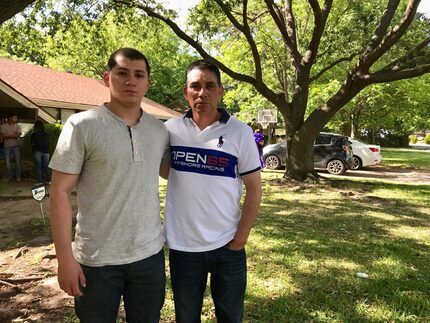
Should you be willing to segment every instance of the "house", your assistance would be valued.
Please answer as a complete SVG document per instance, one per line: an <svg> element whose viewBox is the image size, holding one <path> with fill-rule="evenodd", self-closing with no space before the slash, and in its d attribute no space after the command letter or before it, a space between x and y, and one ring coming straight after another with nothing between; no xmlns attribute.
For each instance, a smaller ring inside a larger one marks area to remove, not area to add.
<svg viewBox="0 0 430 323"><path fill-rule="evenodd" d="M95 107L104 102L108 102L110 98L109 90L102 81L66 72L62 72L32 64L0 58L0 118L4 118L11 112L16 113L20 123L26 123L33 124L35 120L39 118L49 123L53 123L59 121L64 124L68 117L75 113ZM143 98L141 107L147 112L161 120L166 120L181 114L147 98Z"/></svg>

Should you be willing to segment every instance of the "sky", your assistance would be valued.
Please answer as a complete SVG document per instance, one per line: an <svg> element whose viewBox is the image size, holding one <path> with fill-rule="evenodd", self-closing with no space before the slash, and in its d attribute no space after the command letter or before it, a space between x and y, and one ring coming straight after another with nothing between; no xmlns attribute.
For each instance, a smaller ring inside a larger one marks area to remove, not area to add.
<svg viewBox="0 0 430 323"><path fill-rule="evenodd" d="M189 0L185 1L175 0L164 0L163 2L165 3L168 8L177 10L180 17L181 24L182 23L184 23L186 18L188 9L192 7L200 1L201 0ZM418 12L422 12L427 14L426 15L430 16L430 0L421 0L421 2L418 8Z"/></svg>
<svg viewBox="0 0 430 323"><path fill-rule="evenodd" d="M168 9L173 9L177 11L178 12L180 25L182 26L185 24L186 18L188 14L188 9L193 8L198 2L199 4L200 0L188 0L184 1L180 0L163 0L162 2L165 4ZM426 1L430 1L430 0L424 0Z"/></svg>
<svg viewBox="0 0 430 323"><path fill-rule="evenodd" d="M430 16L430 0L421 0L420 4L418 8L418 12L422 12L426 14L428 16Z"/></svg>

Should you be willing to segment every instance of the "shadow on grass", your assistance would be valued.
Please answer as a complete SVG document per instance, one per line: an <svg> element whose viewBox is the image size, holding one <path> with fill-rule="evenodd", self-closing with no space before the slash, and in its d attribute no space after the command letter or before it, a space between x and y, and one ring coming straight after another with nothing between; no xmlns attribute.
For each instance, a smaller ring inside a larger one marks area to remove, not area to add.
<svg viewBox="0 0 430 323"><path fill-rule="evenodd" d="M333 185L348 191L327 198L324 188L313 188L290 194L293 200L288 200L289 194L287 190L282 194L278 194L271 189L273 196L265 197L262 210L253 231L257 242L248 248L250 266L256 273L256 278L271 282L278 276L287 277L289 291L277 290L271 297L261 296L259 292L249 291L248 317L251 322L315 322L328 321L351 322L375 322L374 314L385 315L385 320L422 321L430 318L430 290L428 286L430 279L430 247L427 239L416 237L416 230L428 230L430 219L429 205L426 201L418 209L416 201L403 198L382 198L371 194L380 189L407 191L410 196L429 196L428 187L381 183L355 183L339 181ZM369 278L359 278L357 272L366 272ZM311 190L314 199L306 199Z"/></svg>

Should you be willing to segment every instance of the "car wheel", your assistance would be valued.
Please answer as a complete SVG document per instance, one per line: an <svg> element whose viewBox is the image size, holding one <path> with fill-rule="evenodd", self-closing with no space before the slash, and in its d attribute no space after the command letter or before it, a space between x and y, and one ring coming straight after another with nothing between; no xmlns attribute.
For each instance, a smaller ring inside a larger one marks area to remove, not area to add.
<svg viewBox="0 0 430 323"><path fill-rule="evenodd" d="M339 175L343 174L346 170L346 168L344 164L341 160L337 159L332 159L334 160L329 161L326 168L329 173L335 175Z"/></svg>
<svg viewBox="0 0 430 323"><path fill-rule="evenodd" d="M353 156L353 165L351 169L354 170L358 170L362 169L362 162L360 158L356 156Z"/></svg>
<svg viewBox="0 0 430 323"><path fill-rule="evenodd" d="M281 164L280 158L275 155L270 155L265 158L266 169L276 169L280 168Z"/></svg>

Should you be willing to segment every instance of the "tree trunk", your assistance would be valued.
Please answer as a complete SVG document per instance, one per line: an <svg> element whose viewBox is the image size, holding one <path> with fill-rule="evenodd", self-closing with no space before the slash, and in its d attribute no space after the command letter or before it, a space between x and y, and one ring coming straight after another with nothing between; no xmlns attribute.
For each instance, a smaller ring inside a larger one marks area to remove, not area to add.
<svg viewBox="0 0 430 323"><path fill-rule="evenodd" d="M312 135L311 135L298 132L289 139L287 135L287 149L286 170L284 176L286 178L302 181L309 177L314 178L318 176L314 169L313 147L314 139Z"/></svg>
<svg viewBox="0 0 430 323"><path fill-rule="evenodd" d="M354 138L357 137L359 128L359 114L357 113L352 113L351 116L351 132L350 136Z"/></svg>

